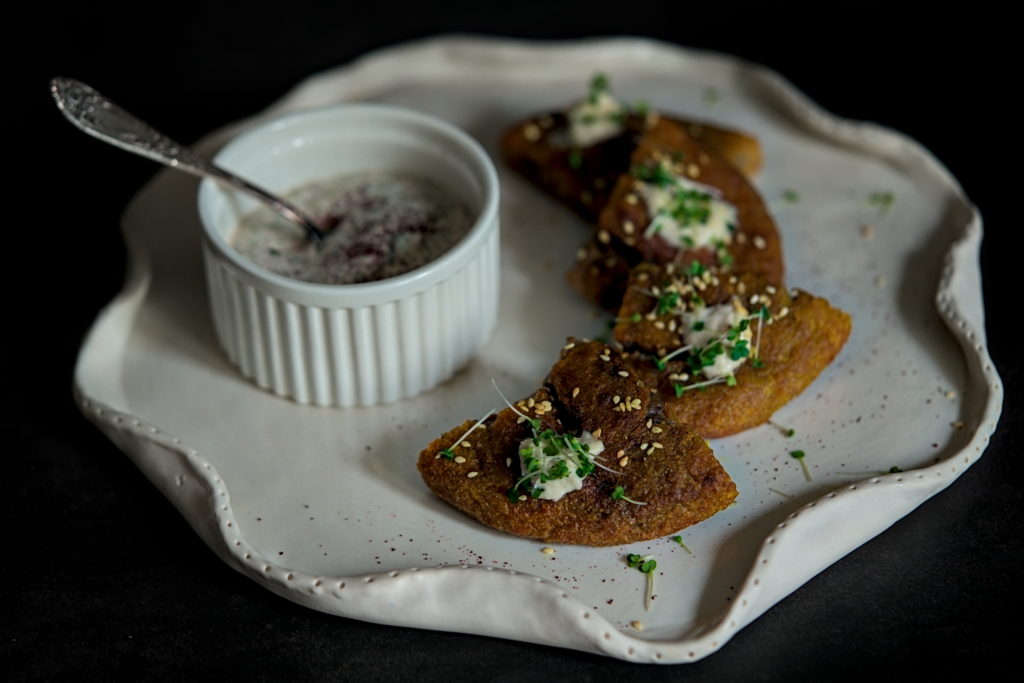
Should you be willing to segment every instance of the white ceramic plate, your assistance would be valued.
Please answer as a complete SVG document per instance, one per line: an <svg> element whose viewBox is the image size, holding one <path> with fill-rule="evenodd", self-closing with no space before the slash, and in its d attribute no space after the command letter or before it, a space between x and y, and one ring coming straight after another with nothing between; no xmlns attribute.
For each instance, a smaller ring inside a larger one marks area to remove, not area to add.
<svg viewBox="0 0 1024 683"><path fill-rule="evenodd" d="M125 289L101 314L83 346L75 377L82 410L136 463L223 560L277 594L318 610L368 621L486 634L585 650L637 661L683 662L698 659L721 647L734 633L835 560L877 534L957 478L982 453L1001 409L1002 387L985 348L977 255L982 223L953 178L924 148L891 130L842 120L820 110L775 73L726 57L633 39L550 45L444 37L387 50L300 84L273 112L341 101L372 101L416 108L441 116L469 130L495 158L502 129L532 112L560 106L598 71L607 72L618 95L663 109L741 127L759 136L767 159L757 185L773 207L788 188L801 198L777 212L791 284L824 296L854 316L853 335L835 363L774 419L797 432L789 440L769 425L711 444L742 492L736 505L682 534L692 554L667 539L620 548L559 547L551 556L537 543L490 531L437 500L420 481L414 462L422 446L453 425L499 405L491 377L511 396L524 396L538 386L568 335L596 336L606 323L565 284L564 274L588 228L501 165L503 294L496 338L467 370L431 394L385 407L345 410L302 407L263 392L238 375L217 348L204 299L194 181L173 172L162 173L135 198L123 218L133 266ZM622 560L631 551L658 558L655 605L644 611L644 576ZM885 212L868 200L874 192L892 192L896 202ZM788 451L803 449L813 478L809 483ZM211 150L237 128L206 141Z"/></svg>

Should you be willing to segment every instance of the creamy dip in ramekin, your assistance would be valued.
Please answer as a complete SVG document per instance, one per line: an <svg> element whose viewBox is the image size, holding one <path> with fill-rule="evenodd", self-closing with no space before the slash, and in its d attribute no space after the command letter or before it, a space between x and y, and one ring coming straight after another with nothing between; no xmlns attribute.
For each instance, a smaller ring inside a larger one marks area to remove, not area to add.
<svg viewBox="0 0 1024 683"><path fill-rule="evenodd" d="M357 284L325 284L302 281L261 267L238 252L230 242L241 218L257 206L252 199L208 180L199 187L199 211L204 230L204 255L210 304L217 337L234 365L259 386L300 403L327 406L375 405L413 396L435 387L468 362L491 336L497 320L500 271L497 174L489 157L475 140L453 125L426 114L385 106L358 104L308 110L280 116L238 136L222 149L215 162L281 195L307 184L349 174L401 174L428 179L467 208L473 221L463 237L438 257L401 275Z"/></svg>

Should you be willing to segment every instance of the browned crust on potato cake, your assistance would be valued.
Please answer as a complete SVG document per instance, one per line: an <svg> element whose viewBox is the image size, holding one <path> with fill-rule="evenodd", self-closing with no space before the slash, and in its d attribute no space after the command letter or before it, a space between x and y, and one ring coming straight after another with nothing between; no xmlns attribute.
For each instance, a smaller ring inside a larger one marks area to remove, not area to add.
<svg viewBox="0 0 1024 683"><path fill-rule="evenodd" d="M508 407L464 439L470 446L453 444L474 422L467 421L435 440L420 455L417 466L427 486L440 498L487 526L516 535L548 542L603 546L625 544L664 536L701 521L732 503L737 489L704 440L690 430L666 420L657 397L630 372L627 359L597 342L576 342L565 349L549 375L549 385L518 404L520 411L542 420L542 427L577 434L583 429L599 435L606 448L600 463L622 473L618 474L599 468L584 479L583 488L555 501L532 499L509 501L508 491L521 476L518 455L519 441L531 435L530 425ZM647 504L639 505L610 497L616 486L623 486L629 497ZM441 451L450 447L464 462L440 457ZM629 397L631 410L616 409ZM618 464L622 457L630 458L625 465Z"/></svg>
<svg viewBox="0 0 1024 683"><path fill-rule="evenodd" d="M772 315L769 321L762 322L756 351L764 367L756 368L750 359L735 372L736 385L717 384L676 395L674 375L689 372L683 360L670 360L663 371L657 368L651 356L661 357L684 344L682 337L668 327L673 314L656 315L656 301L647 291L670 278L661 267L645 264L633 270L614 333L615 338L631 352L635 372L664 400L666 413L671 420L687 425L706 438L724 437L764 423L777 410L805 390L839 352L850 334L852 322L848 314L831 306L826 300L802 291L776 288L749 274L732 278L720 276L717 284L710 284L698 294L709 304L725 303L738 294L751 312L767 302Z"/></svg>
<svg viewBox="0 0 1024 683"><path fill-rule="evenodd" d="M748 180L731 165L706 149L679 125L660 118L642 136L631 160L629 171L620 176L609 200L599 217L597 238L600 242L609 243L633 265L640 262L665 263L688 263L697 259L706 265L728 268L735 272L754 273L777 287L784 283L784 266L780 239L774 222L760 196ZM736 232L727 248L732 260L731 264L721 263L714 249L708 247L694 248L677 248L657 234L643 236L652 218L645 203L635 190L642 180L633 173L638 168L650 169L666 163L679 167L688 179L717 189L723 200L733 205L737 211Z"/></svg>

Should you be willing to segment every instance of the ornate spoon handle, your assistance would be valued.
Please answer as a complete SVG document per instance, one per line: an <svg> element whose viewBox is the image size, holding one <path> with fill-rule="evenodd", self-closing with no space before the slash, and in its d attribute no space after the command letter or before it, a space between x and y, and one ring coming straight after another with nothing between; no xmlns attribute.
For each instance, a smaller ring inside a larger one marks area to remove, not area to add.
<svg viewBox="0 0 1024 683"><path fill-rule="evenodd" d="M59 108L68 120L85 132L112 145L197 176L208 177L251 195L306 231L310 240L319 246L322 242L323 232L312 217L289 202L215 165L186 146L181 145L115 104L84 83L69 78L54 78L51 83L51 91Z"/></svg>

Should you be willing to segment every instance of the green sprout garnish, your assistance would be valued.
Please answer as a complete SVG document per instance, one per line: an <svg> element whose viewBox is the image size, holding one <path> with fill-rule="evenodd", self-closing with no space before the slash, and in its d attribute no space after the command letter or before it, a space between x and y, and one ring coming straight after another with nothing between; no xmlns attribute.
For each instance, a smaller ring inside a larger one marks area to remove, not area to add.
<svg viewBox="0 0 1024 683"><path fill-rule="evenodd" d="M646 502L637 501L625 495L625 491L623 486L617 485L611 494L611 498L616 501L623 500L636 505L646 505Z"/></svg>
<svg viewBox="0 0 1024 683"><path fill-rule="evenodd" d="M657 562L652 555L643 556L636 554L629 554L626 559L629 567L637 569L647 576L647 582L645 597L645 610L649 611L653 597L654 585L654 571L657 566Z"/></svg>
<svg viewBox="0 0 1024 683"><path fill-rule="evenodd" d="M780 432L784 437L789 438L793 437L796 433L796 430L792 428L788 428L784 426L769 420L768 423L770 425Z"/></svg>
<svg viewBox="0 0 1024 683"><path fill-rule="evenodd" d="M601 94L608 91L609 87L609 81L607 75L603 73L598 73L593 76L589 86L589 102L592 104L596 104L598 99Z"/></svg>
<svg viewBox="0 0 1024 683"><path fill-rule="evenodd" d="M662 187L670 186L676 183L676 179L673 173L667 169L664 165L660 164L649 166L637 164L632 169L632 174L639 180Z"/></svg>
<svg viewBox="0 0 1024 683"><path fill-rule="evenodd" d="M496 411L492 409L479 420L449 447L438 452L438 457L443 457L449 460L454 460L455 456L454 449L457 445L461 443L486 420Z"/></svg>
<svg viewBox="0 0 1024 683"><path fill-rule="evenodd" d="M581 150L575 148L570 150L568 157L568 164L572 169L577 170L581 168L583 160L583 156Z"/></svg>
<svg viewBox="0 0 1024 683"><path fill-rule="evenodd" d="M675 309L679 302L680 296L679 292L675 291L668 291L659 296L658 299L656 313L658 315L663 315Z"/></svg>
<svg viewBox="0 0 1024 683"><path fill-rule="evenodd" d="M805 454L803 450L793 450L789 452L790 456L799 461L804 474L805 480L810 483L812 480L811 474L804 460Z"/></svg>
<svg viewBox="0 0 1024 683"><path fill-rule="evenodd" d="M868 198L869 203L879 208L880 212L884 214L891 208L895 200L894 192L889 191L878 191L870 194Z"/></svg>
<svg viewBox="0 0 1024 683"><path fill-rule="evenodd" d="M671 536L671 540L676 543L681 547L687 552L693 556L693 553L686 545L683 541L683 537L679 535Z"/></svg>

